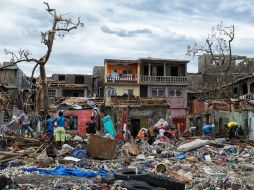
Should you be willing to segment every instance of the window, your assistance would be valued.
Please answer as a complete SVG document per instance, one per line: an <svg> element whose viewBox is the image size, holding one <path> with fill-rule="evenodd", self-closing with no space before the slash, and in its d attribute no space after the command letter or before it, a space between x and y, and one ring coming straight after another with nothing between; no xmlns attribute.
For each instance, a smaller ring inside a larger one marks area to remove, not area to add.
<svg viewBox="0 0 254 190"><path fill-rule="evenodd" d="M69 120L69 124L66 129L69 130L78 130L78 117L76 116L64 116L65 118Z"/></svg>
<svg viewBox="0 0 254 190"><path fill-rule="evenodd" d="M123 89L123 95L133 96L134 92L133 94L133 89Z"/></svg>
<svg viewBox="0 0 254 190"><path fill-rule="evenodd" d="M160 97L165 96L165 90L162 88L152 88L152 97Z"/></svg>
<svg viewBox="0 0 254 190"><path fill-rule="evenodd" d="M170 95L172 97L180 97L182 93L181 90L170 90L169 96Z"/></svg>
<svg viewBox="0 0 254 190"><path fill-rule="evenodd" d="M235 95L238 94L238 88L236 86L234 89L234 93Z"/></svg>
<svg viewBox="0 0 254 190"><path fill-rule="evenodd" d="M147 76L149 75L149 65L144 65L144 75Z"/></svg>
<svg viewBox="0 0 254 190"><path fill-rule="evenodd" d="M164 76L164 66L162 65L158 65L157 68L157 76Z"/></svg>
<svg viewBox="0 0 254 190"><path fill-rule="evenodd" d="M58 78L59 81L65 81L65 75L59 75Z"/></svg>
<svg viewBox="0 0 254 190"><path fill-rule="evenodd" d="M171 66L171 76L178 76L178 66Z"/></svg>
<svg viewBox="0 0 254 190"><path fill-rule="evenodd" d="M84 76L75 76L75 84L84 84Z"/></svg>
<svg viewBox="0 0 254 190"><path fill-rule="evenodd" d="M116 90L113 88L109 88L107 91L107 95L108 97L115 96L116 96Z"/></svg>
<svg viewBox="0 0 254 190"><path fill-rule="evenodd" d="M53 89L49 89L48 92L48 97L53 98L55 97L56 92L57 91Z"/></svg>

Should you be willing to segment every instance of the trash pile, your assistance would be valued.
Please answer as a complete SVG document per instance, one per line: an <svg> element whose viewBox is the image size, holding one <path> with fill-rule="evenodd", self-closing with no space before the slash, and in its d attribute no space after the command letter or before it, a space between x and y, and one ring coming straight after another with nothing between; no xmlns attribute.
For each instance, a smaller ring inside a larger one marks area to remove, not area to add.
<svg viewBox="0 0 254 190"><path fill-rule="evenodd" d="M53 142L48 140L40 142L38 139L28 139L29 145L25 146L24 137L22 143L15 143L11 146L5 147L0 153L0 189L73 189L77 190L81 189L106 190L133 190L149 189L164 190L205 189L209 190L214 189L254 189L254 147L249 143L238 140L230 141L225 138L214 138L200 137L184 138L180 136L172 125L161 119L153 126L148 129L142 128L135 139L131 137L125 123L117 132L112 122L110 116L106 115L102 120L103 124L103 130L85 136L75 135L67 135L68 137L60 149L55 146Z"/></svg>

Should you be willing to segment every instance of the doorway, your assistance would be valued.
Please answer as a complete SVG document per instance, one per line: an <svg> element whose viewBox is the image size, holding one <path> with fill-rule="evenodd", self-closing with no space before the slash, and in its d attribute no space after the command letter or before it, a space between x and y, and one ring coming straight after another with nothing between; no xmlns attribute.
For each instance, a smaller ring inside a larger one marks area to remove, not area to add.
<svg viewBox="0 0 254 190"><path fill-rule="evenodd" d="M130 128L131 135L133 138L137 138L136 137L140 129L140 119L131 119L131 130Z"/></svg>

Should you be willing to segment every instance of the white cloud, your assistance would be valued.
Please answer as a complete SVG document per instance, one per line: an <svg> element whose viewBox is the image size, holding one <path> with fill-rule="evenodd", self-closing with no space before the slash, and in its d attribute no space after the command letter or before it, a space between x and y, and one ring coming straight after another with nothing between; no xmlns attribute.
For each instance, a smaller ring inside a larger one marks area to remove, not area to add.
<svg viewBox="0 0 254 190"><path fill-rule="evenodd" d="M95 1L83 0L56 0L52 1L48 1L52 8L56 8L59 13L63 13L65 16L74 18L81 17L85 24L85 28L79 29L66 34L63 39L56 38L52 54L47 65L47 74L58 73L92 73L92 67L95 65L103 65L103 58L132 59L136 59L140 57L156 57L178 59L188 59L192 60L188 67L188 71L193 72L197 71L197 66L196 61L185 55L187 45L204 41L212 26L216 25L221 21L229 25L234 24L236 28L236 36L233 45L235 54L242 53L254 57L252 49L253 33L253 19L254 7L251 0L244 0L232 1L226 0L222 1L218 0L197 1L179 0L166 1L160 0L133 0L129 1L121 0ZM23 0L13 1L1 0L0 24L1 28L0 33L0 62L8 61L9 57L3 54L3 49L6 48L14 51L20 49L28 49L37 57L41 56L45 51L45 47L40 42L40 32L46 30L51 27L50 22L50 17L45 10L45 6L42 0ZM30 75L33 64L20 64L26 74ZM102 30L103 27L109 30Z"/></svg>

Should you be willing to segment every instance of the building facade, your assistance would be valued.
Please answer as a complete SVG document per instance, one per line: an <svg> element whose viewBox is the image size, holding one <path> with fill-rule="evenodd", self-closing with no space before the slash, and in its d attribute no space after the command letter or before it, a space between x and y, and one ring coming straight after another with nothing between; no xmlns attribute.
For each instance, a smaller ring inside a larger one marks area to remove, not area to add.
<svg viewBox="0 0 254 190"><path fill-rule="evenodd" d="M140 71L140 66L138 61L134 60L120 60L106 59L104 60L105 72L105 86L104 95L107 99L108 98L112 96L140 96L140 79L139 75Z"/></svg>
<svg viewBox="0 0 254 190"><path fill-rule="evenodd" d="M71 74L53 74L51 78L48 79L48 94L50 103L53 103L56 98L65 97L87 97L91 96L92 92L92 77L91 75Z"/></svg>
<svg viewBox="0 0 254 190"><path fill-rule="evenodd" d="M105 94L106 100L112 96L120 96L151 97L166 97L170 105L171 112L171 116L175 125L180 124L181 128L185 128L186 124L187 96L187 88L188 84L187 75L187 63L190 61L184 60L163 59L145 58L141 58L137 60L117 60L107 59L104 61L105 67Z"/></svg>
<svg viewBox="0 0 254 190"><path fill-rule="evenodd" d="M11 120L12 116L13 105L14 106L20 106L20 96L19 96L22 89L27 87L27 82L25 78L25 76L21 69L15 65L12 65L8 62L4 62L3 65L0 65L0 103L1 101L0 105L0 124L7 123Z"/></svg>

